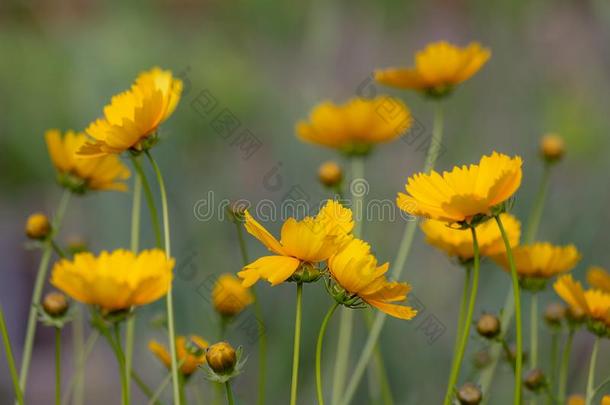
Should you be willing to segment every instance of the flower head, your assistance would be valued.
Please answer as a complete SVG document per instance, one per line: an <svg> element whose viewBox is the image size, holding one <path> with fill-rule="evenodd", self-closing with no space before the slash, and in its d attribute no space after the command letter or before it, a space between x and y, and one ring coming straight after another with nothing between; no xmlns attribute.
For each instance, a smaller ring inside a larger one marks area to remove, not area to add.
<svg viewBox="0 0 610 405"><path fill-rule="evenodd" d="M610 293L595 289L584 290L580 282L574 280L571 275L562 275L554 284L554 288L556 292L570 307L574 313L582 313L592 321L596 322L605 326L606 332L610 326Z"/></svg>
<svg viewBox="0 0 610 405"><path fill-rule="evenodd" d="M546 279L572 270L581 259L581 255L574 245L560 246L556 246L549 243L536 243L529 245L521 245L516 247L512 250L515 263L516 270L520 277ZM494 260L503 267L507 271L511 271L506 253L502 253L494 256Z"/></svg>
<svg viewBox="0 0 610 405"><path fill-rule="evenodd" d="M103 310L108 312L128 309L134 306L140 306L153 302L166 294L170 286L172 278L172 272L175 262L173 258L167 258L164 252L158 249L142 251L137 255L130 251L119 249L109 253L104 251L97 257L88 252L76 254L72 260L62 259L54 265L50 283L78 301L99 307Z"/></svg>
<svg viewBox="0 0 610 405"><path fill-rule="evenodd" d="M296 131L298 136L305 141L340 150L349 154L365 154L376 144L394 140L409 129L413 121L410 111L400 100L387 96L381 96L370 100L358 98L350 100L342 105L336 105L330 102L321 103L312 110L308 122L304 121L297 122Z"/></svg>
<svg viewBox="0 0 610 405"><path fill-rule="evenodd" d="M519 156L512 158L494 151L491 155L482 157L478 165L473 164L467 167L454 167L451 172L443 172L442 176L434 170L429 174L420 173L410 177L406 185L407 194L398 193L397 205L403 210L410 214L451 223L458 222L470 222L475 216L491 214L493 208L505 202L516 192L520 185L522 174L521 166L523 162Z"/></svg>
<svg viewBox="0 0 610 405"><path fill-rule="evenodd" d="M25 232L28 238L33 239L44 239L50 234L52 230L52 226L48 218L45 214L39 212L30 215L27 219L25 228Z"/></svg>
<svg viewBox="0 0 610 405"><path fill-rule="evenodd" d="M60 317L64 315L68 311L69 307L69 302L67 298L64 294L56 292L52 292L45 295L42 302L42 308L46 314L52 317Z"/></svg>
<svg viewBox="0 0 610 405"><path fill-rule="evenodd" d="M559 135L550 133L552 134L547 134L542 137L540 143L540 152L543 158L549 163L554 163L560 160L563 156L565 152L565 143L563 139Z"/></svg>
<svg viewBox="0 0 610 405"><path fill-rule="evenodd" d="M110 103L104 109L104 117L98 119L89 125L85 132L95 140L81 147L78 154L96 156L114 153L119 153L131 149L140 150L144 148L140 143L150 137L157 129L174 111L180 98L183 85L181 80L174 78L171 71L156 67L140 74L130 89L113 97Z"/></svg>
<svg viewBox="0 0 610 405"><path fill-rule="evenodd" d="M585 398L583 395L579 394L573 394L572 396L571 394L567 401L567 405L585 405Z"/></svg>
<svg viewBox="0 0 610 405"><path fill-rule="evenodd" d="M591 266L587 272L587 281L593 288L598 289L610 294L610 274L604 269L598 266Z"/></svg>
<svg viewBox="0 0 610 405"><path fill-rule="evenodd" d="M452 90L454 86L468 79L481 69L491 55L490 51L477 43L472 43L463 49L443 41L429 44L426 48L416 53L414 66L409 68L393 68L377 71L374 76L378 82L389 86L415 90L436 96L443 96Z"/></svg>
<svg viewBox="0 0 610 405"><path fill-rule="evenodd" d="M84 134L68 131L62 136L59 130L53 129L45 132L45 138L50 157L57 171L59 183L75 192L81 193L87 190L108 190L127 191L127 186L123 181L130 177L130 171L117 156L101 156L94 158L86 159L76 154L79 149L87 142L87 138Z"/></svg>
<svg viewBox="0 0 610 405"><path fill-rule="evenodd" d="M332 161L327 161L320 165L318 172L318 178L320 182L325 186L330 188L337 187L341 184L343 177L343 173L341 168L336 162Z"/></svg>
<svg viewBox="0 0 610 405"><path fill-rule="evenodd" d="M446 222L431 220L427 220L422 223L421 228L426 237L426 241L430 244L445 252L448 256L455 256L464 261L472 259L474 256L472 233L466 229L458 229L448 226ZM490 256L505 252L505 246L499 229L495 223L491 221L487 221L477 227L477 239L479 246L480 254L484 256ZM507 213L502 213L500 217L508 235L511 247L516 247L519 243L521 228L521 224L515 217Z"/></svg>
<svg viewBox="0 0 610 405"><path fill-rule="evenodd" d="M237 357L235 349L227 342L220 342L212 345L206 351L206 358L209 366L216 374L228 374L233 370L237 362Z"/></svg>
<svg viewBox="0 0 610 405"><path fill-rule="evenodd" d="M176 339L176 346L178 362L182 364L179 370L185 376L189 376L195 372L199 366L206 362L205 350L209 345L206 340L199 336L193 335L189 336L178 336ZM148 345L149 350L163 363L166 368L171 369L171 357L168 349L157 341L151 340ZM196 352L191 349L189 345L196 345L199 350Z"/></svg>
<svg viewBox="0 0 610 405"><path fill-rule="evenodd" d="M391 282L386 279L385 274L389 267L388 263L379 266L376 258L371 254L369 245L364 241L357 239L352 239L344 248L329 259L328 266L330 274L342 291L341 303L353 304L352 301L360 300L392 316L407 320L413 318L418 312L411 307L398 305L393 303L406 300L407 295L411 288L407 283Z"/></svg>
<svg viewBox="0 0 610 405"><path fill-rule="evenodd" d="M307 217L300 221L290 218L285 221L281 230L281 237L279 241L251 216L247 210L245 214L245 226L247 231L265 245L274 255L262 257L244 267L237 275L243 279L243 285L249 287L262 278L267 280L274 286L283 282L290 278L301 265L312 265L326 260L340 249L347 241L354 225L351 210L332 200L328 200L316 217Z"/></svg>
<svg viewBox="0 0 610 405"><path fill-rule="evenodd" d="M216 281L212 291L212 299L215 310L223 316L230 317L237 315L253 302L254 298L252 293L248 288L243 286L240 280L232 274L227 273L221 275Z"/></svg>

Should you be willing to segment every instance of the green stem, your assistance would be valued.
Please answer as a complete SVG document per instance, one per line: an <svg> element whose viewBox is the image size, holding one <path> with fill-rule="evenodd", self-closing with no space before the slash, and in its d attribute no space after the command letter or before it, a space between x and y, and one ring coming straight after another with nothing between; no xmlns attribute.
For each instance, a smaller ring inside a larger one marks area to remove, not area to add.
<svg viewBox="0 0 610 405"><path fill-rule="evenodd" d="M323 405L324 403L322 382L321 367L322 345L324 337L329 321L334 313L339 304L335 302L328 311L322 322L319 332L317 340L316 351L315 366L316 378L316 387L318 402L318 404Z"/></svg>
<svg viewBox="0 0 610 405"><path fill-rule="evenodd" d="M224 385L225 385L226 392L228 405L234 405L234 401L231 387L230 386L230 381L226 381Z"/></svg>
<svg viewBox="0 0 610 405"><path fill-rule="evenodd" d="M506 340L504 337L500 338L501 347L503 348L505 356L510 364L510 365L512 369L514 373L515 371L515 360L513 360L513 354Z"/></svg>
<svg viewBox="0 0 610 405"><path fill-rule="evenodd" d="M294 337L293 352L293 360L291 384L291 390L290 405L296 405L297 399L298 371L299 367L300 345L301 326L302 306L302 283L297 283L296 302L295 325Z"/></svg>
<svg viewBox="0 0 610 405"><path fill-rule="evenodd" d="M453 360L453 362L444 402L445 405L451 405L454 393L454 389L457 383L466 347L468 342L474 310L478 288L480 263L479 248L475 227L471 227L472 238L473 242L474 260L472 285L470 290L470 294L466 318L462 326L462 331L456 356Z"/></svg>
<svg viewBox="0 0 610 405"><path fill-rule="evenodd" d="M557 331L553 330L551 336L550 359L550 375L549 394L547 397L547 404L552 405L552 393L554 392L554 388L557 383L557 367L558 345L558 341L559 335Z"/></svg>
<svg viewBox="0 0 610 405"><path fill-rule="evenodd" d="M125 361L125 356L122 347L121 342L120 329L120 323L114 323L114 335L115 353L119 364L121 381L122 393L122 405L128 405L130 402L128 387L130 385L130 381L129 376L126 372Z"/></svg>
<svg viewBox="0 0 610 405"><path fill-rule="evenodd" d="M528 221L527 228L524 237L524 243L531 243L535 240L543 212L544 206L550 183L550 164L545 164L539 192L538 193Z"/></svg>
<svg viewBox="0 0 610 405"><path fill-rule="evenodd" d="M535 292L531 294L530 311L530 325L531 365L532 369L538 367L538 296Z"/></svg>
<svg viewBox="0 0 610 405"><path fill-rule="evenodd" d="M137 174L141 181L143 190L144 190L144 195L149 209L151 222L156 242L156 246L160 248L162 247L161 229L159 223L158 214L154 199L150 185L141 165L139 158L133 155L129 155Z"/></svg>
<svg viewBox="0 0 610 405"><path fill-rule="evenodd" d="M522 379L523 345L521 308L520 298L519 282L511 246L506 232L499 216L494 216L503 238L510 267L513 292L515 307L516 337L516 350L515 373L514 396L514 405L521 405L521 397L522 393L521 388Z"/></svg>
<svg viewBox="0 0 610 405"><path fill-rule="evenodd" d="M51 246L55 252L60 258L64 258L66 257L65 253L57 243L52 239L48 242L52 245Z"/></svg>
<svg viewBox="0 0 610 405"><path fill-rule="evenodd" d="M56 327L55 330L55 405L61 405L61 328Z"/></svg>
<svg viewBox="0 0 610 405"><path fill-rule="evenodd" d="M136 371L132 369L130 375L131 373L131 378L136 384L142 393L150 400L154 394L151 388L147 385ZM155 405L160 405L159 401L155 401Z"/></svg>
<svg viewBox="0 0 610 405"><path fill-rule="evenodd" d="M62 405L67 405L70 401L72 392L74 389L75 403L79 405L79 398L77 390L77 384L82 383L82 379L85 368L85 364L93 349L99 337L99 333L98 330L93 330L88 337L84 345L84 348L82 352L82 357L78 358L74 373L70 379L66 391L62 400Z"/></svg>
<svg viewBox="0 0 610 405"><path fill-rule="evenodd" d="M74 350L74 370L75 377L73 386L74 392L74 405L82 405L84 402L84 372L85 374L84 365L84 359L85 344L84 337L85 322L81 306L76 312L75 319L72 324L72 331ZM67 391L64 396L72 394L69 392L72 388L69 384Z"/></svg>
<svg viewBox="0 0 610 405"><path fill-rule="evenodd" d="M468 292L470 284L472 269L469 264L465 268L466 272L464 282L460 307L457 327L456 338L454 344L453 359L456 358L461 335L463 331L464 323L468 301Z"/></svg>
<svg viewBox="0 0 610 405"><path fill-rule="evenodd" d="M7 361L13 385L16 400L19 405L23 405L24 403L23 396L18 380L17 370L15 365L15 361L13 355L12 347L4 315L3 307L0 304L0 332L2 335L3 344L5 349L5 354Z"/></svg>
<svg viewBox="0 0 610 405"><path fill-rule="evenodd" d="M49 237L45 243L34 286L30 307L21 365L19 382L21 390L25 398L26 387L37 324L37 307L38 307L47 275L48 267L52 251L52 244L50 243L59 230L71 195L70 191L66 189L63 193L53 220L53 233Z"/></svg>
<svg viewBox="0 0 610 405"><path fill-rule="evenodd" d="M180 399L182 403L186 404L186 400L185 383L185 378L183 374L181 372L179 375L179 387Z"/></svg>
<svg viewBox="0 0 610 405"><path fill-rule="evenodd" d="M595 391L594 389L595 371L599 348L599 344L601 339L599 336L596 336L593 346L591 354L588 375L587 381L586 398L586 405L592 405Z"/></svg>
<svg viewBox="0 0 610 405"><path fill-rule="evenodd" d="M172 380L172 376L171 371L162 381L157 388L152 394L149 398L148 405L154 405L159 403L158 399L159 397L163 392L167 386ZM180 361L177 367L181 367L184 362L185 361Z"/></svg>
<svg viewBox="0 0 610 405"><path fill-rule="evenodd" d="M176 405L181 405L178 375L177 357L175 339L173 301L172 285L171 284L166 295L167 311L167 316L169 340L171 359L171 367L173 386L173 398ZM169 220L167 196L164 181L160 169L148 150L146 154L156 174L160 190L162 205L162 210L164 230L164 243L166 256L171 258Z"/></svg>
<svg viewBox="0 0 610 405"><path fill-rule="evenodd" d="M562 405L565 401L566 395L568 369L572 346L575 331L571 328L566 341L564 344L564 351L563 349L561 364L559 372L558 387L558 400Z"/></svg>
<svg viewBox="0 0 610 405"><path fill-rule="evenodd" d="M376 316L364 347L352 373L350 381L341 400L341 405L349 405L354 396L368 364L373 354L385 322L387 315L379 311ZM424 171L427 172L433 169L436 163L442 144L444 118L442 105L439 101L436 105L433 132L431 142L425 160ZM394 279L400 279L402 273L412 245L417 228L417 221L413 220L406 225L393 266L391 277ZM333 400L333 405L337 403Z"/></svg>

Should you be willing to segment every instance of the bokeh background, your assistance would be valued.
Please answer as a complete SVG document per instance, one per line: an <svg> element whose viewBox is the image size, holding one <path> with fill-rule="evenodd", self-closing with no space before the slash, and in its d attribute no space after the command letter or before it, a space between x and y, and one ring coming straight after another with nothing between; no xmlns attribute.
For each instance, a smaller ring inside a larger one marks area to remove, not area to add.
<svg viewBox="0 0 610 405"><path fill-rule="evenodd" d="M178 109L162 129L162 141L154 150L168 183L173 247L179 264L176 282L177 331L182 334L196 333L214 341L219 324L210 306L206 285L217 273L238 271L241 263L233 224L219 219L217 210L208 220L198 220L193 212L199 201L213 195L216 211L224 199L270 200L279 203L295 189L315 205L327 195L316 181L316 167L325 160L338 158L330 151L302 143L294 136L294 125L320 100L343 101L361 91L385 92L403 98L427 135L431 128L431 104L418 95L371 85L369 76L374 68L410 64L413 52L434 40L446 39L462 45L477 39L494 53L482 71L461 87L447 102L444 151L437 166L443 169L478 160L480 155L495 150L524 157L524 180L513 210L525 221L540 183L542 165L537 153L539 135L552 130L566 137L568 156L556 168L538 237L556 243L576 243L584 257L574 274L582 280L588 264L610 267L608 243L610 189L609 184L610 4L604 0L572 1L442 1L355 0L286 2L267 0L201 1L17 1L0 1L0 291L19 362L31 291L40 253L24 248L23 226L28 213L41 210L51 214L61 197L42 137L47 128L83 130L112 95L128 87L138 72L156 65L173 70L187 85ZM443 334L432 340L421 330L421 318L411 322L389 319L380 342L397 404L439 404L447 380L463 271L427 245L419 233L403 274L428 313L447 328ZM129 193L100 193L72 199L59 241L83 237L94 251L128 246L131 197ZM295 287L289 284L273 288L259 285L269 346L268 404L286 404L289 392ZM378 148L365 164L370 198L393 200L409 175L423 166L424 151L415 144L399 141ZM314 402L313 358L316 332L330 301L321 284L305 286L300 404ZM87 404L119 403L117 367L109 349L100 341L87 366ZM53 393L52 331L39 326L28 392L28 404L48 404ZM145 346L150 338L165 339L165 335L149 323L165 308L161 301L139 311L135 367L153 387L167 374ZM241 404L254 404L257 378L257 345L247 328L231 327L228 340L244 346L251 359L235 387ZM364 224L364 233L381 260L393 260L406 221L399 218ZM499 311L510 281L507 275L487 262L482 272L482 287L475 314ZM228 109L262 144L251 157L216 131L211 122L222 109ZM592 338L588 333L578 333L574 347L569 392L582 392ZM507 364L502 365L494 391L493 404L510 403L512 382ZM0 359L0 404L10 404L12 390L4 357ZM205 91L218 102L213 114L200 114L192 104ZM336 341L336 325L327 336L325 371L330 379ZM366 330L358 315L352 354L353 363L361 350ZM610 375L610 345L602 343L598 376ZM70 331L65 330L65 375L71 373ZM377 390L364 379L355 403L369 404L367 389ZM264 254L264 247L249 237L250 256ZM143 246L154 244L145 215ZM542 327L541 355L548 355L548 334ZM190 384L199 384L211 396L207 383L197 374ZM478 339L471 339L469 354L485 346ZM545 292L542 305L558 298L551 292ZM134 386L135 403L146 403ZM477 375L468 365L462 378Z"/></svg>

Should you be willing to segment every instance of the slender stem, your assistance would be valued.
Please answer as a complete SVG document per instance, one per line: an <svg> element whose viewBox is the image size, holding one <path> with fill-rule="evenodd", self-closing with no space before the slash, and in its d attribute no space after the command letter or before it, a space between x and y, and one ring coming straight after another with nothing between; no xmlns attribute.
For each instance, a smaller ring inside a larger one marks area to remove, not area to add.
<svg viewBox="0 0 610 405"><path fill-rule="evenodd" d="M53 220L53 234L50 235L44 247L35 282L31 301L23 352L22 356L19 383L24 397L25 397L27 381L36 330L37 324L37 307L40 302L42 292L47 275L48 267L52 251L52 245L50 242L59 230L71 195L70 191L66 189L63 193Z"/></svg>
<svg viewBox="0 0 610 405"><path fill-rule="evenodd" d="M357 362L355 367L352 372L350 381L341 400L341 405L346 405L350 404L354 396L368 364L372 356L387 317L385 313L379 311L376 316L364 347ZM434 168L437 159L442 146L443 128L443 124L444 120L442 103L438 102L435 107L435 114L433 132L431 142L425 160L424 171L427 172ZM413 242L417 227L417 221L413 220L407 223L395 258L391 275L393 279L400 279ZM332 405L336 405L335 400Z"/></svg>
<svg viewBox="0 0 610 405"><path fill-rule="evenodd" d="M240 252L242 257L242 261L244 265L250 264L249 263L249 259L247 249L247 247L244 236L243 228L242 224L238 221L236 219L235 224L236 230L238 238L238 242L240 247Z"/></svg>
<svg viewBox="0 0 610 405"><path fill-rule="evenodd" d="M129 376L126 372L125 361L125 356L122 347L121 342L120 329L120 325L118 322L113 324L114 335L115 353L119 364L121 381L122 393L122 404L127 405L130 403L130 399L128 395L128 386L130 385L130 381Z"/></svg>
<svg viewBox="0 0 610 405"><path fill-rule="evenodd" d="M224 385L225 385L226 392L228 405L234 405L234 401L231 387L230 386L230 381L226 381Z"/></svg>
<svg viewBox="0 0 610 405"><path fill-rule="evenodd" d="M458 348L452 366L444 402L445 405L451 405L454 393L454 389L457 383L465 351L469 337L478 288L479 274L480 265L479 248L475 227L471 227L472 238L473 242L474 260L472 286L471 286L467 312L465 321L461 328L462 330Z"/></svg>
<svg viewBox="0 0 610 405"><path fill-rule="evenodd" d="M61 328L57 327L55 329L55 405L61 405Z"/></svg>
<svg viewBox="0 0 610 405"><path fill-rule="evenodd" d="M186 400L185 383L185 378L183 374L181 372L179 375L179 387L180 399L182 403L186 404Z"/></svg>
<svg viewBox="0 0 610 405"><path fill-rule="evenodd" d="M468 301L468 292L470 284L472 269L470 265L465 266L465 275L459 314L457 328L455 343L454 344L453 359L455 359L457 355L458 348L463 330L467 307Z"/></svg>
<svg viewBox="0 0 610 405"><path fill-rule="evenodd" d="M76 312L75 318L72 324L72 333L74 349L74 372L75 376L73 388L74 388L74 405L82 405L84 402L84 375L85 371L84 366L84 359L85 343L84 338L85 322L82 310L82 307L79 307ZM72 388L69 384L67 391L64 396L69 395Z"/></svg>
<svg viewBox="0 0 610 405"><path fill-rule="evenodd" d="M50 239L49 243L50 243L53 250L60 258L64 258L66 257L65 253L57 243L52 239Z"/></svg>
<svg viewBox="0 0 610 405"><path fill-rule="evenodd" d="M130 374L132 379L136 384L142 393L148 398L152 398L153 394L154 394L152 390L144 381L136 371L132 369ZM157 405L161 404L157 401L155 401L155 404Z"/></svg>
<svg viewBox="0 0 610 405"><path fill-rule="evenodd" d="M511 276L515 308L516 336L516 352L515 373L514 396L514 405L520 405L522 392L521 389L522 377L523 347L522 322L520 297L519 282L511 246L506 232L499 216L494 216L503 238L511 272Z"/></svg>
<svg viewBox="0 0 610 405"><path fill-rule="evenodd" d="M2 335L3 344L5 349L5 354L7 361L15 393L16 402L20 405L24 404L23 396L18 380L17 370L15 365L15 361L13 355L12 347L4 315L3 307L0 304L0 332Z"/></svg>
<svg viewBox="0 0 610 405"><path fill-rule="evenodd" d="M149 398L148 405L154 405L159 403L158 399L172 379L172 376L171 371L162 381L155 391L153 393ZM181 360L178 365L178 368L182 366L184 362L185 361Z"/></svg>
<svg viewBox="0 0 610 405"><path fill-rule="evenodd" d="M159 223L158 214L151 188L146 176L141 165L139 158L130 154L130 158L139 178L140 178L144 192L145 199L146 199L150 214L151 222L156 242L156 246L160 248L162 247L161 230Z"/></svg>
<svg viewBox="0 0 610 405"><path fill-rule="evenodd" d="M586 405L592 405L595 391L594 389L595 371L599 348L599 344L601 339L599 336L596 336L591 353L590 362L587 381L586 398Z"/></svg>
<svg viewBox="0 0 610 405"><path fill-rule="evenodd" d="M301 325L302 305L302 283L297 283L296 302L295 325L294 337L293 352L293 362L291 384L291 390L290 405L296 405L297 397L298 373L299 366L300 346Z"/></svg>
<svg viewBox="0 0 610 405"><path fill-rule="evenodd" d="M515 361L512 359L513 355L511 349L506 340L502 337L500 340L503 349L506 357L514 373L515 369Z"/></svg>
<svg viewBox="0 0 610 405"><path fill-rule="evenodd" d="M78 358L74 373L71 377L67 385L67 389L62 400L62 404L66 405L70 402L72 391L74 391L75 403L79 405L79 394L77 390L77 384L82 383L78 378L83 378L83 374L85 369L85 365L86 361L92 352L95 345L99 337L99 331L93 330L88 337L83 349L82 356Z"/></svg>
<svg viewBox="0 0 610 405"><path fill-rule="evenodd" d="M364 220L363 216L364 212L364 198L368 189L366 184L361 184L366 187L358 187L358 182L365 182L364 173L364 157L353 157L351 160L351 180L352 204L355 216L355 225L353 233L355 237L361 237L362 233L362 228Z"/></svg>
<svg viewBox="0 0 610 405"><path fill-rule="evenodd" d="M557 383L557 365L558 349L558 345L559 333L555 330L553 330L551 335L550 358L550 383L548 388L549 392L547 398L547 404L552 405L552 401L553 399L552 394Z"/></svg>
<svg viewBox="0 0 610 405"><path fill-rule="evenodd" d="M335 302L328 311L324 318L320 328L317 340L316 351L315 365L316 379L316 387L318 402L318 404L323 405L324 403L323 394L321 366L322 346L323 341L324 337L329 321L334 313L339 304Z"/></svg>
<svg viewBox="0 0 610 405"><path fill-rule="evenodd" d="M574 335L575 331L571 328L566 341L564 344L564 347L562 357L559 374L558 385L558 400L562 405L565 401L567 384L568 369L570 358L573 340Z"/></svg>
<svg viewBox="0 0 610 405"><path fill-rule="evenodd" d="M610 383L610 377L607 378L595 388L593 396L594 398L600 390L606 385L609 383Z"/></svg>
<svg viewBox="0 0 610 405"><path fill-rule="evenodd" d="M530 310L530 331L531 369L538 367L538 296L536 292L531 293Z"/></svg>
<svg viewBox="0 0 610 405"><path fill-rule="evenodd" d="M172 285L171 284L166 295L168 329L171 360L171 367L173 386L173 398L176 405L181 405L180 396L176 348L175 339L173 301ZM164 230L164 242L166 257L171 257L170 239L169 218L167 196L164 181L160 169L148 150L146 154L156 174L160 190L162 205L162 210Z"/></svg>
<svg viewBox="0 0 610 405"><path fill-rule="evenodd" d="M532 211L528 220L528 223L524 237L524 243L531 243L535 240L537 231L540 223L544 208L544 206L550 183L550 165L545 163L542 180L541 181L540 188L533 206Z"/></svg>

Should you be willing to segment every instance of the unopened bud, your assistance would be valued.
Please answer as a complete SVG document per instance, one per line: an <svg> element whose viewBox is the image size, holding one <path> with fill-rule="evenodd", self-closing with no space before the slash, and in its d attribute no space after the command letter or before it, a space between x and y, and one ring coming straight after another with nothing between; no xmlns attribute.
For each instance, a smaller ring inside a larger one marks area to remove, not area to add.
<svg viewBox="0 0 610 405"><path fill-rule="evenodd" d="M544 312L544 318L548 325L553 327L557 327L561 325L562 320L566 317L566 308L562 303L554 302L549 304L546 308Z"/></svg>
<svg viewBox="0 0 610 405"><path fill-rule="evenodd" d="M458 389L457 396L458 401L462 405L477 405L481 402L482 398L482 393L480 388L476 385L472 383L468 382L463 385Z"/></svg>
<svg viewBox="0 0 610 405"><path fill-rule="evenodd" d="M208 364L213 371L218 374L230 374L235 367L237 360L236 351L228 342L219 342L209 347L206 352L206 359Z"/></svg>
<svg viewBox="0 0 610 405"><path fill-rule="evenodd" d="M41 240L46 238L50 233L52 228L50 222L48 218L45 214L41 213L34 213L28 217L25 230L27 236L31 239L36 239Z"/></svg>
<svg viewBox="0 0 610 405"><path fill-rule="evenodd" d="M55 292L45 294L42 304L45 313L52 317L60 317L64 315L67 311L69 307L69 303L65 295L61 293Z"/></svg>
<svg viewBox="0 0 610 405"><path fill-rule="evenodd" d="M565 142L561 137L556 134L547 134L542 137L540 143L540 151L543 158L549 163L554 163L560 160L563 156L565 152Z"/></svg>
<svg viewBox="0 0 610 405"><path fill-rule="evenodd" d="M318 172L318 179L324 186L329 187L335 187L341 183L343 176L342 169L336 162L332 161L328 161L320 165Z"/></svg>
<svg viewBox="0 0 610 405"><path fill-rule="evenodd" d="M538 391L545 386L546 382L545 376L542 370L538 368L534 368L527 373L525 377L524 382L525 387L534 392Z"/></svg>
<svg viewBox="0 0 610 405"><path fill-rule="evenodd" d="M501 329L500 321L495 315L491 314L483 314L477 322L476 328L478 333L482 336L486 338L491 339L495 338L500 333Z"/></svg>

